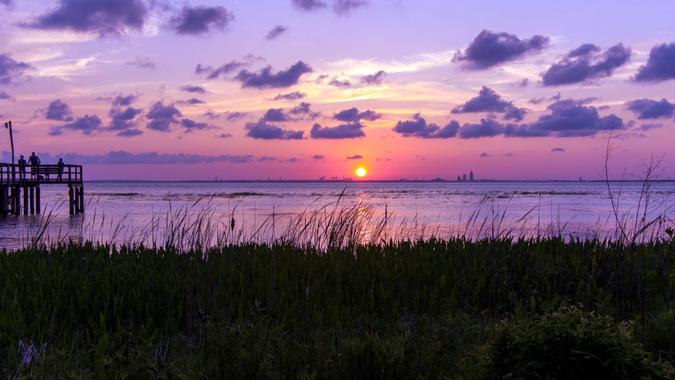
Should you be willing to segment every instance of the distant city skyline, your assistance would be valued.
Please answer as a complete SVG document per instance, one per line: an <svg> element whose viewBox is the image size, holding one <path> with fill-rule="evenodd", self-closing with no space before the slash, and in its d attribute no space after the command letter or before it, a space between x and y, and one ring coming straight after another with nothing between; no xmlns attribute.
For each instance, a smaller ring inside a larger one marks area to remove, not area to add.
<svg viewBox="0 0 675 380"><path fill-rule="evenodd" d="M635 180L653 156L660 160L659 178L675 178L675 94L675 2L593 1L542 2L514 1L309 0L212 1L86 0L0 0L0 13L5 21L0 29L0 111L3 121L13 120L17 156L38 152L46 163L63 157L66 162L86 164L87 179L224 180L352 178L358 166L368 169L366 179L454 179L472 170L477 179L600 179L608 137L612 134L612 176L619 178L625 170ZM5 130L0 133L0 151L8 161L9 139Z"/></svg>

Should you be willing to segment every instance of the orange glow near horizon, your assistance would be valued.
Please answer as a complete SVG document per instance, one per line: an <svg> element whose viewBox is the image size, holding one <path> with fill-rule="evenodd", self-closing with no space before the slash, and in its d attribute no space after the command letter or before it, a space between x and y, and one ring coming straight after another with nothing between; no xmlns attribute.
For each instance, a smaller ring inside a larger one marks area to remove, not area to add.
<svg viewBox="0 0 675 380"><path fill-rule="evenodd" d="M362 178L366 177L368 173L368 171L364 166L360 166L355 169L355 173L357 177Z"/></svg>

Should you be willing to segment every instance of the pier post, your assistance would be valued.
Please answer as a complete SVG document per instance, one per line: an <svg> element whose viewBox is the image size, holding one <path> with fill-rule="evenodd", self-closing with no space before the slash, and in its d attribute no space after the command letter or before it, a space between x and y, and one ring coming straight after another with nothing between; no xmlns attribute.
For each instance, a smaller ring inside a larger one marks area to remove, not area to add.
<svg viewBox="0 0 675 380"><path fill-rule="evenodd" d="M28 186L23 186L23 207L24 215L28 215L29 211L29 193Z"/></svg>
<svg viewBox="0 0 675 380"><path fill-rule="evenodd" d="M1 186L0 189L0 214L3 216L7 216L9 211L9 206L8 187L6 186Z"/></svg>
<svg viewBox="0 0 675 380"><path fill-rule="evenodd" d="M30 214L33 215L35 214L35 186L30 186L29 191L30 189Z"/></svg>
<svg viewBox="0 0 675 380"><path fill-rule="evenodd" d="M21 188L18 186L14 186L14 206L13 211L15 216L19 216L20 215L21 207Z"/></svg>
<svg viewBox="0 0 675 380"><path fill-rule="evenodd" d="M41 202L40 189L39 185L36 185L35 189L36 203L36 213L39 214L41 213Z"/></svg>
<svg viewBox="0 0 675 380"><path fill-rule="evenodd" d="M84 213L84 187L82 186L80 186L79 191L79 211L80 213Z"/></svg>
<svg viewBox="0 0 675 380"><path fill-rule="evenodd" d="M72 185L69 185L69 211L72 216L74 213L74 189Z"/></svg>

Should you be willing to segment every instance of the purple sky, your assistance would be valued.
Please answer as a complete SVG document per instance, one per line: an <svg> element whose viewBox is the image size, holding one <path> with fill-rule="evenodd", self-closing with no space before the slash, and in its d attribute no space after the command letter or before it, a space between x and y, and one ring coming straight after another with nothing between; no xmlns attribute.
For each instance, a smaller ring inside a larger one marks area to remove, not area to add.
<svg viewBox="0 0 675 380"><path fill-rule="evenodd" d="M617 175L625 171L639 177L643 163L653 156L661 159L660 178L675 178L674 138L675 114L675 1L560 1L334 0L179 1L157 0L0 0L0 11L5 21L0 29L0 115L13 122L18 153L39 152L44 162L59 159L87 164L86 174L89 179L273 179L351 178L355 167L365 164L372 179L408 179L450 178L473 169L479 178L559 179L598 178L609 134L614 137L612 166ZM7 161L9 137L2 131L0 149Z"/></svg>

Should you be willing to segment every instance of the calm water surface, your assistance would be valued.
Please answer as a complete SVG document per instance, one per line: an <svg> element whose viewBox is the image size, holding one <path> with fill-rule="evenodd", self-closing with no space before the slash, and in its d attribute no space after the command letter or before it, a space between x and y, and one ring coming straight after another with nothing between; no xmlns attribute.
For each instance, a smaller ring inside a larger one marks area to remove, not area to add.
<svg viewBox="0 0 675 380"><path fill-rule="evenodd" d="M390 237L448 236L462 234L483 236L506 230L515 235L531 235L555 232L571 236L587 237L596 234L611 234L616 224L606 184L601 182L352 182L94 182L85 184L88 208L84 216L69 216L65 201L67 194L65 186L43 186L43 207L47 211L40 217L11 217L0 219L0 247L14 248L28 242L44 224L47 215L52 213L45 235L52 241L85 239L122 242L149 238L149 229L156 235L185 209L192 218L206 210L217 228L230 228L232 218L243 235L263 241L283 232L285 225L300 213L323 208L327 211L358 205L370 211L364 231L386 216ZM647 216L673 216L670 209L675 191L675 182L652 183ZM611 184L619 197L619 214L628 218L641 204L642 183ZM272 217L275 229L268 228ZM260 229L266 223L268 227Z"/></svg>

